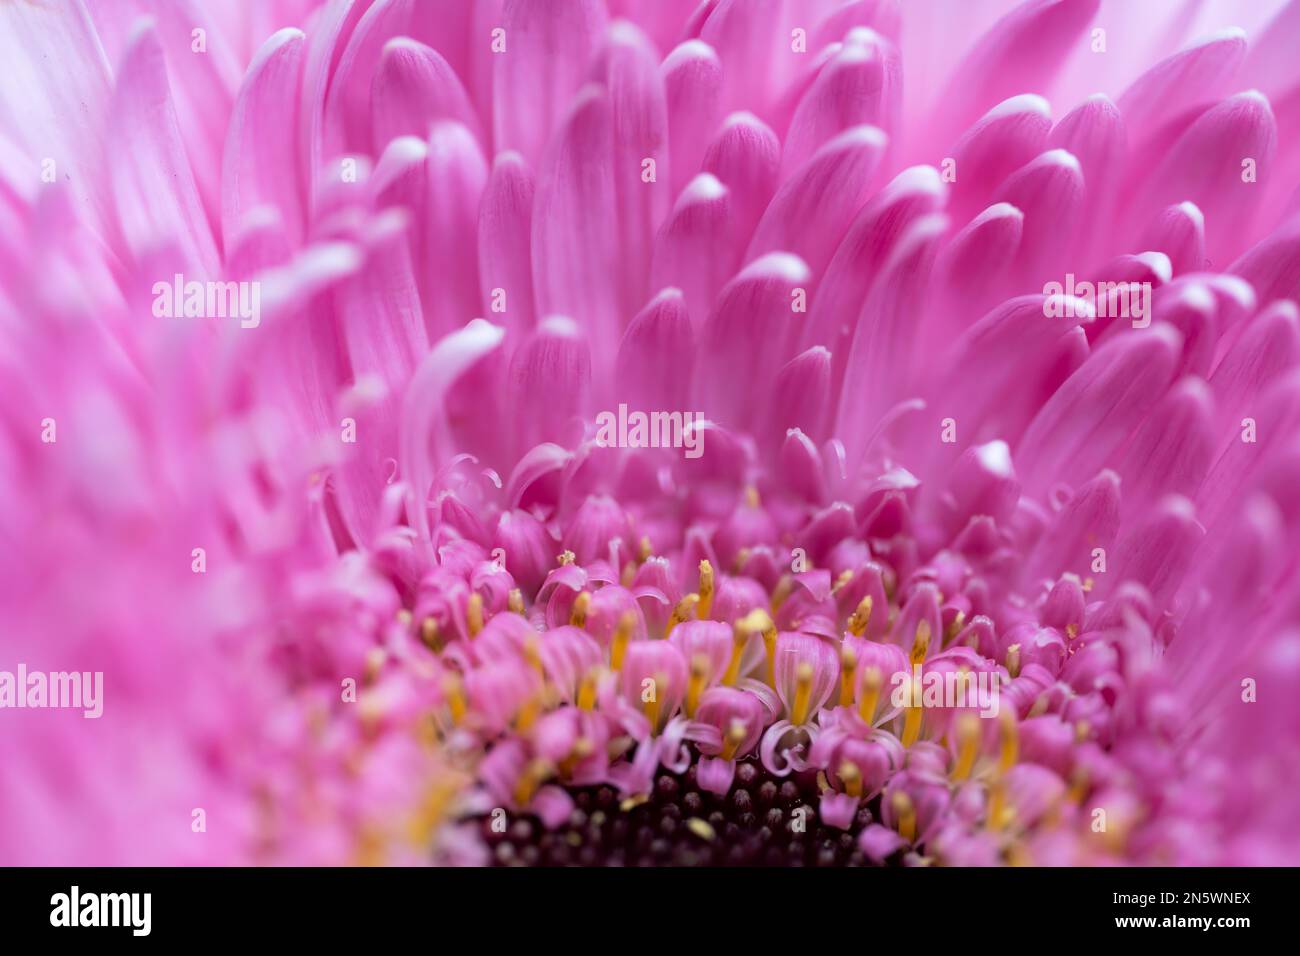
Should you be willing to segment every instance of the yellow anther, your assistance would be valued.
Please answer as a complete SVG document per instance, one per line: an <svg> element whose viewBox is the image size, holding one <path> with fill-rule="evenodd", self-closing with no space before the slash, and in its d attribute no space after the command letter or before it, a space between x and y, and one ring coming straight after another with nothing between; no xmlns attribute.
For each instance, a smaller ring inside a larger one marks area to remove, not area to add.
<svg viewBox="0 0 1300 956"><path fill-rule="evenodd" d="M463 682L457 674L448 674L443 682L443 691L446 696L451 718L453 725L458 725L463 721L467 711L467 703L465 698Z"/></svg>
<svg viewBox="0 0 1300 956"><path fill-rule="evenodd" d="M999 714L999 760L998 767L999 773L1005 773L1014 766L1018 758L1019 745L1018 732L1018 726L1015 718L1009 710L1001 710Z"/></svg>
<svg viewBox="0 0 1300 956"><path fill-rule="evenodd" d="M433 617L426 617L421 621L420 630L420 641L434 653L441 653L444 645L437 622Z"/></svg>
<svg viewBox="0 0 1300 956"><path fill-rule="evenodd" d="M1080 804L1087 795L1089 787L1089 776L1085 766L1079 765L1075 769L1070 778L1070 785L1067 795L1067 799L1076 804Z"/></svg>
<svg viewBox="0 0 1300 956"><path fill-rule="evenodd" d="M592 599L590 592L584 590L577 595L572 606L569 624L579 628L585 627Z"/></svg>
<svg viewBox="0 0 1300 956"><path fill-rule="evenodd" d="M853 646L849 642L844 642L841 647L841 672L839 706L848 707L853 703L857 653Z"/></svg>
<svg viewBox="0 0 1300 956"><path fill-rule="evenodd" d="M748 507L756 509L761 506L761 499L758 491L754 486L750 485L745 488L744 494L745 502Z"/></svg>
<svg viewBox="0 0 1300 956"><path fill-rule="evenodd" d="M865 723L871 724L875 717L883 684L883 675L877 667L872 666L865 668L862 678L862 692L859 698L859 715Z"/></svg>
<svg viewBox="0 0 1300 956"><path fill-rule="evenodd" d="M684 705L686 716L693 718L698 707L699 701L709 678L710 666L710 661L707 655L700 653L693 656L690 669L690 675L685 703Z"/></svg>
<svg viewBox="0 0 1300 956"><path fill-rule="evenodd" d="M777 631L772 618L765 612L760 609L753 609L742 622L747 633L758 632L762 634L766 658L766 680L769 686L775 687L775 666Z"/></svg>
<svg viewBox="0 0 1300 956"><path fill-rule="evenodd" d="M626 650L636 623L636 613L628 609L621 615L611 642L610 655L610 665L612 670L617 671L621 670Z"/></svg>
<svg viewBox="0 0 1300 956"><path fill-rule="evenodd" d="M770 602L772 614L776 614L784 603L789 597L793 590L794 582L790 574L784 574L778 581L771 595Z"/></svg>
<svg viewBox="0 0 1300 956"><path fill-rule="evenodd" d="M543 693L531 694L524 702L515 718L515 727L517 731L524 732L531 729L540 715L543 707Z"/></svg>
<svg viewBox="0 0 1300 956"><path fill-rule="evenodd" d="M594 742L588 737L579 737L574 743L569 752L561 762L559 768L560 773L564 776L571 776L579 763L591 755L595 749Z"/></svg>
<svg viewBox="0 0 1300 956"><path fill-rule="evenodd" d="M642 536L639 543L639 558L642 563L648 560L653 554L652 544L648 536Z"/></svg>
<svg viewBox="0 0 1300 956"><path fill-rule="evenodd" d="M744 618L733 623L733 642L731 654L722 682L725 686L734 686L738 680L744 650L751 633Z"/></svg>
<svg viewBox="0 0 1300 956"><path fill-rule="evenodd" d="M482 630L484 626L484 603L482 595L474 591L468 598L466 612L467 627L471 638L477 636Z"/></svg>
<svg viewBox="0 0 1300 956"><path fill-rule="evenodd" d="M900 790L893 793L891 800L891 806L897 821L898 832L903 839L910 843L915 840L917 823L915 809L912 801L906 793Z"/></svg>
<svg viewBox="0 0 1300 956"><path fill-rule="evenodd" d="M699 562L699 586L698 590L699 600L697 610L698 618L705 621L710 617L715 590L715 584L713 567L708 560L704 559Z"/></svg>
<svg viewBox="0 0 1300 956"><path fill-rule="evenodd" d="M847 629L855 636L861 637L866 631L870 621L873 607L873 598L869 595L864 596L848 620Z"/></svg>
<svg viewBox="0 0 1300 956"><path fill-rule="evenodd" d="M720 758L725 761L734 759L739 748L746 736L746 729L744 723L738 718L732 718L728 725L728 730L724 737Z"/></svg>
<svg viewBox="0 0 1300 956"><path fill-rule="evenodd" d="M598 685L600 674L599 668L593 667L584 674L579 686L577 705L581 710L590 711L594 709L596 702Z"/></svg>
<svg viewBox="0 0 1300 956"><path fill-rule="evenodd" d="M508 599L508 611L523 616L525 613L525 605L521 590L517 588L509 590Z"/></svg>
<svg viewBox="0 0 1300 956"><path fill-rule="evenodd" d="M1006 802L1005 783L998 777L991 782L989 790L989 800L986 824L990 830L1001 830L1009 818L1010 814Z"/></svg>
<svg viewBox="0 0 1300 956"><path fill-rule="evenodd" d="M1021 658L1020 656L1021 648L1019 644L1013 644L1007 648L1005 659L1005 663L1010 677L1014 679L1019 676L1021 665Z"/></svg>
<svg viewBox="0 0 1300 956"><path fill-rule="evenodd" d="M904 710L904 728L900 739L904 747L909 747L916 742L920 734L923 719L922 690L921 681L909 677L910 685L909 705Z"/></svg>
<svg viewBox="0 0 1300 956"><path fill-rule="evenodd" d="M857 765L847 760L841 763L838 769L838 775L844 787L844 791L852 797L862 797L862 774Z"/></svg>
<svg viewBox="0 0 1300 956"><path fill-rule="evenodd" d="M653 680L653 685L648 699L642 700L645 714L650 724L652 734L658 732L661 708L660 703L660 694L667 690L668 680L667 675L661 672L656 674Z"/></svg>
<svg viewBox="0 0 1300 956"><path fill-rule="evenodd" d="M388 652L383 647L374 647L367 652L365 660L365 668L363 678L365 683L371 683L377 678L388 658Z"/></svg>
<svg viewBox="0 0 1300 956"><path fill-rule="evenodd" d="M794 725L801 725L806 723L811 702L811 696L814 671L811 664L805 661L799 663L796 668L795 678L796 684L794 700L791 710L791 720Z"/></svg>
<svg viewBox="0 0 1300 956"><path fill-rule="evenodd" d="M550 762L541 758L536 758L529 763L517 782L514 795L516 804L520 806L525 806L530 803L540 785L555 773L555 766Z"/></svg>
<svg viewBox="0 0 1300 956"><path fill-rule="evenodd" d="M964 611L958 611L948 626L945 632L943 644L944 648L948 647L964 627L966 618Z"/></svg>
<svg viewBox="0 0 1300 956"><path fill-rule="evenodd" d="M921 619L917 625L914 639L910 653L910 662L915 666L924 662L928 653L932 633L930 623L925 619Z"/></svg>
<svg viewBox="0 0 1300 956"><path fill-rule="evenodd" d="M952 779L957 782L965 781L969 778L977 756L980 737L980 729L979 718L970 713L963 713L958 719L956 729L958 744L958 755L956 764L952 772Z"/></svg>
<svg viewBox="0 0 1300 956"><path fill-rule="evenodd" d="M561 566L565 566L573 564L576 562L576 556L574 552L567 549L557 556L557 563Z"/></svg>
<svg viewBox="0 0 1300 956"><path fill-rule="evenodd" d="M666 628L665 637L671 634L674 628L679 624L691 618L700 598L699 594L691 593L682 598L673 610Z"/></svg>
<svg viewBox="0 0 1300 956"><path fill-rule="evenodd" d="M525 639L523 645L525 660L539 675L545 678L545 673L541 650L541 636L534 632Z"/></svg>
<svg viewBox="0 0 1300 956"><path fill-rule="evenodd" d="M846 569L838 575L832 587L831 592L832 596L836 595L853 580L854 574L853 569Z"/></svg>

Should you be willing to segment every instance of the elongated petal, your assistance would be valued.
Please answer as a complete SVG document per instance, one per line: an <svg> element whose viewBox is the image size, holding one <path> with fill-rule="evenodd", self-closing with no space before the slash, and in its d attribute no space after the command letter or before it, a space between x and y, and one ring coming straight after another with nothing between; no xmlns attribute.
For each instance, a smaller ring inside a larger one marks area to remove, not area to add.
<svg viewBox="0 0 1300 956"><path fill-rule="evenodd" d="M518 153L507 151L498 154L482 196L478 222L478 252L482 298L492 314L508 328L519 333L526 333L532 329L536 321L532 273L531 229L535 184L531 173Z"/></svg>
<svg viewBox="0 0 1300 956"><path fill-rule="evenodd" d="M238 233L246 227L249 215L258 205L274 207L292 245L300 243L304 227L303 203L306 193L298 177L301 164L296 137L283 134L298 124L298 99L305 46L302 32L288 27L271 36L258 51L250 65L236 101L226 141L222 171L222 232L227 250Z"/></svg>
<svg viewBox="0 0 1300 956"><path fill-rule="evenodd" d="M666 288L635 316L624 334L617 357L616 393L620 401L626 401L631 409L684 411L690 396L695 349L692 325L681 292L674 288Z"/></svg>
<svg viewBox="0 0 1300 956"><path fill-rule="evenodd" d="M579 96L540 167L532 227L533 278L539 314L557 313L572 316L584 330L595 355L613 355L621 329L615 259L617 244L614 222L617 207L613 178L612 115L608 96L602 87L588 85Z"/></svg>
<svg viewBox="0 0 1300 956"><path fill-rule="evenodd" d="M791 251L803 258L815 277L819 277L856 213L869 197L873 177L888 140L881 131L871 126L859 126L842 133L823 147L779 189L757 227L745 257L751 261L766 252L777 250Z"/></svg>
<svg viewBox="0 0 1300 956"><path fill-rule="evenodd" d="M652 288L672 286L681 289L686 307L697 326L703 324L722 285L734 275L742 252L736 240L736 225L731 208L729 192L712 174L700 173L684 190L656 239L651 274Z"/></svg>
<svg viewBox="0 0 1300 956"><path fill-rule="evenodd" d="M476 114L465 90L452 68L437 51L409 38L397 37L384 44L370 89L371 132L373 149L378 154L395 137L407 134L426 139L435 120L445 119L460 123L471 131L479 141L483 139Z"/></svg>
<svg viewBox="0 0 1300 956"><path fill-rule="evenodd" d="M661 67L663 77L668 121L668 138L670 154L670 179L673 195L677 195L701 169L705 151L722 117L720 100L722 68L716 53L706 42L696 39L686 41L674 49L665 59Z"/></svg>
<svg viewBox="0 0 1300 956"><path fill-rule="evenodd" d="M539 163L543 148L569 111L573 94L579 89L606 24L604 5L598 0L563 0L540 6L527 0L506 0L500 26L505 32L506 51L493 57L495 69L493 87L494 146L497 150L512 149L520 152L531 165Z"/></svg>
<svg viewBox="0 0 1300 956"><path fill-rule="evenodd" d="M769 127L749 112L729 115L706 151L703 162L704 170L712 174L727 187L731 194L737 222L736 235L738 243L747 245L777 186L781 149L779 140Z"/></svg>
<svg viewBox="0 0 1300 956"><path fill-rule="evenodd" d="M1124 440L1168 386L1176 367L1181 345L1178 334L1166 326L1153 324L1149 329L1116 338L1093 354L1043 407L1026 432L1015 454L1028 490L1043 491L1053 482L1065 478L1067 473L1094 472L1118 444Z"/></svg>
<svg viewBox="0 0 1300 956"><path fill-rule="evenodd" d="M132 162L112 164L113 197L120 227L131 253L139 256L163 241L176 241L189 266L210 277L217 273L217 250L181 139L170 94L163 53L151 25L146 25L135 33L124 55L111 108L110 132L121 142L134 142Z"/></svg>

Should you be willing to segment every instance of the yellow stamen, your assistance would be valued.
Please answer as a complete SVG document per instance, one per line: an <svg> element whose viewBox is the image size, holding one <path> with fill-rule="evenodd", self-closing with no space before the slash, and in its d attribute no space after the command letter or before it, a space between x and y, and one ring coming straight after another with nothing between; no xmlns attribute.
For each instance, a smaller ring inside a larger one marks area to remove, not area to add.
<svg viewBox="0 0 1300 956"><path fill-rule="evenodd" d="M838 593L852 581L854 574L853 569L845 569L837 578L832 587L831 592L832 596L838 595Z"/></svg>
<svg viewBox="0 0 1300 956"><path fill-rule="evenodd" d="M789 574L785 574L778 580L777 584L773 590L770 600L770 605L772 614L776 614L792 592L794 584L793 579Z"/></svg>
<svg viewBox="0 0 1300 956"><path fill-rule="evenodd" d="M652 733L657 733L659 725L660 711L660 694L666 691L668 682L667 674L659 673L654 676L654 688L650 698L643 703L645 714L650 724Z"/></svg>
<svg viewBox="0 0 1300 956"><path fill-rule="evenodd" d="M574 743L570 751L561 762L559 769L561 775L566 777L571 776L579 763L591 755L595 749L593 741L586 737L579 737Z"/></svg>
<svg viewBox="0 0 1300 956"><path fill-rule="evenodd" d="M600 672L598 668L594 667L587 671L580 683L577 704L580 710L590 711L594 709L596 703L598 683Z"/></svg>
<svg viewBox="0 0 1300 956"><path fill-rule="evenodd" d="M791 718L793 724L800 725L806 723L811 701L812 684L814 673L812 665L805 661L798 664L795 677L796 687Z"/></svg>
<svg viewBox="0 0 1300 956"><path fill-rule="evenodd" d="M895 792L891 799L892 808L897 820L898 832L903 839L910 843L915 840L917 823L915 809L913 803L908 795L901 790Z"/></svg>
<svg viewBox="0 0 1300 956"><path fill-rule="evenodd" d="M636 622L636 613L630 610L621 616L611 642L610 659L611 670L620 671L628 645Z"/></svg>
<svg viewBox="0 0 1300 956"><path fill-rule="evenodd" d="M979 717L966 712L958 720L956 728L958 741L958 758L952 773L952 779L956 782L964 781L969 778L977 756L980 733Z"/></svg>
<svg viewBox="0 0 1300 956"><path fill-rule="evenodd" d="M724 738L720 759L725 761L734 759L737 751L746 736L746 729L743 722L738 718L733 718L728 725L728 730Z"/></svg>
<svg viewBox="0 0 1300 956"><path fill-rule="evenodd" d="M924 662L927 655L932 634L931 627L928 620L922 619L917 624L914 640L910 653L910 660L914 667Z"/></svg>
<svg viewBox="0 0 1300 956"><path fill-rule="evenodd" d="M905 708L904 726L901 741L905 747L910 747L918 738L921 730L923 714L922 699L922 687L920 681L911 678L910 695L909 701L912 705Z"/></svg>
<svg viewBox="0 0 1300 956"><path fill-rule="evenodd" d="M514 795L516 804L524 806L530 803L537 790L544 781L554 774L556 768L550 762L538 757L530 762L517 782Z"/></svg>
<svg viewBox="0 0 1300 956"><path fill-rule="evenodd" d="M855 797L862 797L862 776L860 770L856 764L846 760L839 765L838 774L844 787L844 791L849 795Z"/></svg>
<svg viewBox="0 0 1300 956"><path fill-rule="evenodd" d="M675 607L670 617L666 630L665 636L670 635L675 627L679 624L690 618L700 599L699 594L691 593L682 598Z"/></svg>
<svg viewBox="0 0 1300 956"><path fill-rule="evenodd" d="M570 625L580 628L585 627L586 622L592 599L590 592L584 590L577 595L571 610Z"/></svg>
<svg viewBox="0 0 1300 956"><path fill-rule="evenodd" d="M1009 809L1006 804L1005 783L1000 779L995 779L990 785L988 812L986 824L990 830L1000 830L1009 819Z"/></svg>
<svg viewBox="0 0 1300 956"><path fill-rule="evenodd" d="M865 668L862 679L862 694L859 700L859 715L865 723L870 724L874 719L879 702L880 692L883 685L883 675L877 667L872 666Z"/></svg>
<svg viewBox="0 0 1300 956"><path fill-rule="evenodd" d="M566 550L557 556L557 563L561 566L565 566L573 564L576 562L576 556L574 552L570 550Z"/></svg>
<svg viewBox="0 0 1300 956"><path fill-rule="evenodd" d="M629 560L624 564L620 578L620 584L626 588L631 588L634 582L637 569L635 561Z"/></svg>
<svg viewBox="0 0 1300 956"><path fill-rule="evenodd" d="M757 489L752 485L746 487L744 493L745 501L748 507L758 509L761 505L761 500Z"/></svg>
<svg viewBox="0 0 1300 956"><path fill-rule="evenodd" d="M999 734L1000 746L998 770L1000 774L1007 772L1014 766L1018 758L1018 726L1015 718L1009 710L1001 710L999 717Z"/></svg>
<svg viewBox="0 0 1300 956"><path fill-rule="evenodd" d="M762 634L766 658L766 680L769 686L775 686L775 665L777 630L774 623L769 615L760 609L753 609L742 623L748 633L758 632Z"/></svg>
<svg viewBox="0 0 1300 956"><path fill-rule="evenodd" d="M541 639L538 634L532 633L524 641L523 648L526 661L535 671L545 679L545 672L541 652Z"/></svg>
<svg viewBox="0 0 1300 956"><path fill-rule="evenodd" d="M1020 653L1021 648L1019 644L1014 644L1007 648L1005 662L1009 674L1013 679L1019 676L1021 666Z"/></svg>
<svg viewBox="0 0 1300 956"><path fill-rule="evenodd" d="M523 616L525 613L525 606L521 590L517 588L510 590L508 597L508 611Z"/></svg>
<svg viewBox="0 0 1300 956"><path fill-rule="evenodd" d="M1089 785L1089 776L1086 768L1081 765L1076 767L1070 779L1070 786L1066 797L1074 804L1080 804L1088 793Z"/></svg>
<svg viewBox="0 0 1300 956"><path fill-rule="evenodd" d="M370 648L366 655L363 679L365 683L371 683L377 678L388 658L387 651L380 647Z"/></svg>
<svg viewBox="0 0 1300 956"><path fill-rule="evenodd" d="M873 598L869 595L862 598L862 599L848 621L847 628L854 636L860 637L865 633L870 621L873 607Z"/></svg>
<svg viewBox="0 0 1300 956"><path fill-rule="evenodd" d="M453 725L459 725L463 720L467 711L467 705L465 697L463 684L459 676L450 673L443 682L443 689L446 696Z"/></svg>
<svg viewBox="0 0 1300 956"><path fill-rule="evenodd" d="M542 711L542 693L530 695L521 707L515 719L515 726L517 731L524 732L532 728Z"/></svg>
<svg viewBox="0 0 1300 956"><path fill-rule="evenodd" d="M437 621L431 617L427 617L422 620L420 627L420 641L434 653L442 653L443 645Z"/></svg>
<svg viewBox="0 0 1300 956"><path fill-rule="evenodd" d="M484 604L482 595L475 591L469 597L466 610L467 625L470 637L474 637L483 630L484 622Z"/></svg>
<svg viewBox="0 0 1300 956"><path fill-rule="evenodd" d="M706 620L710 617L715 589L714 571L710 562L705 559L700 561L699 568L699 601L697 609L697 613L700 620Z"/></svg>
<svg viewBox="0 0 1300 956"><path fill-rule="evenodd" d="M841 648L841 682L839 702L839 706L844 707L851 706L854 698L854 689L857 655L855 650L851 644L844 642Z"/></svg>
<svg viewBox="0 0 1300 956"><path fill-rule="evenodd" d="M736 574L741 574L751 555L751 549L747 547L743 547L737 553L733 561L733 572Z"/></svg>
<svg viewBox="0 0 1300 956"><path fill-rule="evenodd" d="M965 612L959 611L954 617L945 632L943 643L943 647L947 648L960 632L963 628L965 624Z"/></svg>
<svg viewBox="0 0 1300 956"><path fill-rule="evenodd" d="M698 707L700 697L703 692L709 676L710 664L709 658L703 654L695 654L691 662L690 675L685 703L685 712L687 717L693 718Z"/></svg>
<svg viewBox="0 0 1300 956"><path fill-rule="evenodd" d="M735 622L733 626L733 646L729 662L723 678L722 683L727 686L734 686L738 681L743 652L751 633L746 624L746 618Z"/></svg>
<svg viewBox="0 0 1300 956"><path fill-rule="evenodd" d="M651 542L648 536L642 536L639 543L639 558L642 563L648 560L653 554Z"/></svg>

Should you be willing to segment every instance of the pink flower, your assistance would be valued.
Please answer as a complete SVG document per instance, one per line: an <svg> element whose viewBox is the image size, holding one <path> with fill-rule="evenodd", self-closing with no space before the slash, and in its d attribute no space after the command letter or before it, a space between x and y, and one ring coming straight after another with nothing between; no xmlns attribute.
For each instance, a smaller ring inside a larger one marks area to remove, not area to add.
<svg viewBox="0 0 1300 956"><path fill-rule="evenodd" d="M0 519L0 721L0 861L8 863L1061 863L1290 863L1300 861L1297 619L1300 615L1300 204L1300 106L1294 6L1035 0L995 5L804 0L497 0L82 4L0 6L0 456L8 482ZM102 685L102 716L82 717L67 690ZM975 702L951 693L982 680Z"/></svg>

